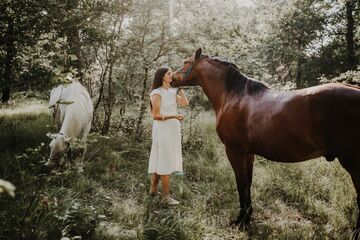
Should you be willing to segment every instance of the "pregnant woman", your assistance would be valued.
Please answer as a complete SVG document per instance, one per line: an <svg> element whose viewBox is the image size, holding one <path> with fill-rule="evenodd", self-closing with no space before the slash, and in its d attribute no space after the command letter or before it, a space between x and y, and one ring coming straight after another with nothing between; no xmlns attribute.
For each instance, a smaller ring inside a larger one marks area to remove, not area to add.
<svg viewBox="0 0 360 240"><path fill-rule="evenodd" d="M181 138L181 130L180 123L183 119L182 115L177 114L177 106L179 105L184 107L189 104L183 90L170 87L170 83L172 82L172 73L169 67L161 67L156 70L150 95L152 116L154 120L152 132L152 144L149 162L148 172L152 174L152 180L149 194L153 196L157 195L157 188L159 180L161 179L163 189L162 198L163 203L171 205L177 205L179 202L170 197L169 189L170 175L174 172L183 172L182 161Z"/></svg>

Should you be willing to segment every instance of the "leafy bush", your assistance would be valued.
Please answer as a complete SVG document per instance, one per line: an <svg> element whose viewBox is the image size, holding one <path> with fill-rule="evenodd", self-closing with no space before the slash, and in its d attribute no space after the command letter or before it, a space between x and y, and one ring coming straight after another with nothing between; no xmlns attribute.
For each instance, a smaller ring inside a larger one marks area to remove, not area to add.
<svg viewBox="0 0 360 240"><path fill-rule="evenodd" d="M350 70L340 74L339 76L335 77L330 79L323 76L320 78L320 82L323 83L346 83L354 85L360 86L360 68L357 70Z"/></svg>

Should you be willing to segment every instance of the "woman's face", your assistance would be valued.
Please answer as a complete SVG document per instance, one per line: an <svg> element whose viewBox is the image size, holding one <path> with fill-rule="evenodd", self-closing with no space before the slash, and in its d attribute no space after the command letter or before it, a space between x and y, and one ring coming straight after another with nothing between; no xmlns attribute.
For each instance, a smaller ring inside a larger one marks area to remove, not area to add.
<svg viewBox="0 0 360 240"><path fill-rule="evenodd" d="M170 68L165 74L163 78L163 82L169 83L169 85L172 81L172 74L173 74Z"/></svg>

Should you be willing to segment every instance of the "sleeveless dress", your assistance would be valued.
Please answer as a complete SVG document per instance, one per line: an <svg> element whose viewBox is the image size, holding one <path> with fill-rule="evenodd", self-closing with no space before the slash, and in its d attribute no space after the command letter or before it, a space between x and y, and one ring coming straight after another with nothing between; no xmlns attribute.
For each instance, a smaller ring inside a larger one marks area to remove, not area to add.
<svg viewBox="0 0 360 240"><path fill-rule="evenodd" d="M182 162L181 139L181 130L180 121L175 118L165 120L154 120L152 128L152 144L149 162L148 173L156 173L159 175L167 175L176 172L182 172L183 170ZM150 94L150 99L153 95L157 94L161 96L160 115L177 115L177 105L176 98L177 88L170 88L167 90L161 87L158 88L153 90Z"/></svg>

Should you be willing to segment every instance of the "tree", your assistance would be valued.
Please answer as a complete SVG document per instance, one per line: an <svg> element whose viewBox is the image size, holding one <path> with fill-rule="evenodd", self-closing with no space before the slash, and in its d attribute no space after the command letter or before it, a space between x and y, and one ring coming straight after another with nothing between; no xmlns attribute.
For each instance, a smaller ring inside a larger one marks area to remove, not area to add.
<svg viewBox="0 0 360 240"><path fill-rule="evenodd" d="M357 0L348 0L345 2L346 16L346 41L347 57L347 61L348 69L356 69L357 64L357 60L355 52L355 44L354 35L355 27L354 23L355 23L353 14L355 9L358 2Z"/></svg>
<svg viewBox="0 0 360 240"><path fill-rule="evenodd" d="M35 44L40 35L45 31L46 27L44 23L47 19L43 15L44 5L42 2L21 0L17 1L13 0L5 0L0 2L0 52L2 61L1 68L0 84L2 93L1 98L2 102L7 102L10 98L10 93L13 85L17 78L16 74L21 67L21 58L17 57L22 55L25 48Z"/></svg>
<svg viewBox="0 0 360 240"><path fill-rule="evenodd" d="M326 17L323 10L327 6L321 1L311 1L307 0L303 1L297 0L293 0L286 3L277 3L275 9L281 9L281 12L275 12L270 23L270 33L264 40L264 59L269 62L268 67L271 73L280 75L280 79L284 82L294 80L297 88L306 86L308 82L315 80L317 78L307 79L304 78L304 69L308 60L312 54L314 43L322 38L321 33L323 31ZM282 4L282 9L278 4Z"/></svg>

